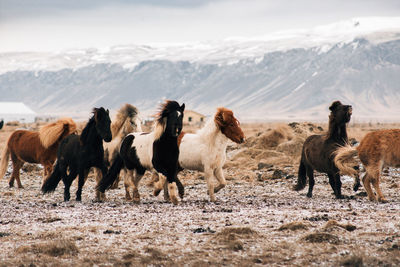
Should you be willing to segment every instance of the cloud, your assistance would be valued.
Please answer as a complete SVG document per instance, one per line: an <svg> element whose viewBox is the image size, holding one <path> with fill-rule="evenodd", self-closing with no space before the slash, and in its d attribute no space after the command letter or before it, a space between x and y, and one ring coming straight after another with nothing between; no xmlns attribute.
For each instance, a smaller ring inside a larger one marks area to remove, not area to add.
<svg viewBox="0 0 400 267"><path fill-rule="evenodd" d="M0 51L25 50L57 50L73 47L103 47L117 44L167 42L182 42L224 39L233 36L239 36L248 37L267 34L271 32L296 28L308 28L353 17L368 16L398 16L400 9L400 1L394 0L356 0L352 1L342 0L307 0L301 1L283 0L279 1L265 0L221 0L217 1L205 0L117 0L113 1L99 0L62 0L37 0L33 1L23 0L0 0Z"/></svg>

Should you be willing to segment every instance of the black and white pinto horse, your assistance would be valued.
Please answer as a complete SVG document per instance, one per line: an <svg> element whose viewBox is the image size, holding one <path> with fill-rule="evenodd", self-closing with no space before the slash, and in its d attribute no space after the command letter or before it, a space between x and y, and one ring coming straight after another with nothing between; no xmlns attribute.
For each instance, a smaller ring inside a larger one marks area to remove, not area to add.
<svg viewBox="0 0 400 267"><path fill-rule="evenodd" d="M93 108L93 116L91 117L83 130L81 135L71 135L65 138L60 144L57 153L57 161L53 171L43 184L41 189L44 194L55 190L61 178L65 184L64 193L64 201L70 200L70 187L74 179L79 175L78 185L78 189L76 193L76 200L81 201L82 188L91 167L97 168L101 170L103 177L106 175L107 171L104 161L104 156L103 141L110 142L112 138L110 127L111 121L109 115L109 111L102 108Z"/></svg>
<svg viewBox="0 0 400 267"><path fill-rule="evenodd" d="M182 129L182 123L185 104L180 105L175 101L166 101L161 107L161 109L157 117L154 130L149 133L132 133L126 136L121 143L119 156L113 162L108 174L98 183L98 191L103 192L111 186L117 177L121 169L125 167L129 170L135 170L135 174L131 182L131 186L133 190L133 202L140 202L140 196L138 190L139 183L146 170L155 170L166 177L170 194L170 201L176 205L178 201L176 194L176 180L178 164L179 150L177 141Z"/></svg>

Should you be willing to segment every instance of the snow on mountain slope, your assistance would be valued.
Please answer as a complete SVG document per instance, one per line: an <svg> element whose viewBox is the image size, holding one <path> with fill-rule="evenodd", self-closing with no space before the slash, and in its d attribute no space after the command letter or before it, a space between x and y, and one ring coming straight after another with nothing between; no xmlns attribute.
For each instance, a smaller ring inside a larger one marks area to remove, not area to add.
<svg viewBox="0 0 400 267"><path fill-rule="evenodd" d="M22 100L35 110L44 113L71 114L86 114L92 107L101 105L115 109L125 102L130 102L145 112L154 112L157 103L166 98L185 102L189 108L211 115L218 105L233 108L240 118L250 120L270 120L274 119L297 120L327 120L329 103L337 99L353 105L355 120L399 120L400 100L400 18L360 18L306 30L283 32L252 39L233 39L217 42L156 46L117 46L104 51L93 49L73 50L56 53L12 53L0 54L0 92L2 100Z"/></svg>

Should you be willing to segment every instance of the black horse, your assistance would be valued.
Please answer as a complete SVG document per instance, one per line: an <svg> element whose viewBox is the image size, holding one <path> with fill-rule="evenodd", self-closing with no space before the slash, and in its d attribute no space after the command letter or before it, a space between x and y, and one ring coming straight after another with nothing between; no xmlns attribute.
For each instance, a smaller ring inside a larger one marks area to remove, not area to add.
<svg viewBox="0 0 400 267"><path fill-rule="evenodd" d="M313 135L308 137L303 144L302 152L298 174L298 180L293 189L297 191L304 189L306 185L306 174L309 179L309 186L307 196L311 198L314 184L315 184L313 171L316 170L327 174L329 178L329 182L335 194L336 198L343 198L341 191L341 183L339 171L334 162L334 151L340 146L342 146L348 143L348 138L346 129L346 125L350 120L352 112L352 107L349 105L342 105L340 101L334 101L329 108L331 111L329 118L329 129L327 135Z"/></svg>
<svg viewBox="0 0 400 267"><path fill-rule="evenodd" d="M4 124L4 120L2 119L1 118L0 125L0 129L2 129Z"/></svg>
<svg viewBox="0 0 400 267"><path fill-rule="evenodd" d="M112 138L110 127L111 121L109 115L109 111L102 108L93 108L93 115L89 120L82 132L81 136L73 134L67 137L60 143L57 153L57 161L53 171L43 184L41 189L44 194L55 190L61 178L65 184L64 193L64 201L70 200L70 187L74 179L79 175L78 188L76 195L76 200L81 201L82 188L84 184L89 171L91 167L95 167L101 170L103 177L106 175L107 171L104 161L104 152L102 140L106 142L110 142ZM69 174L66 173L68 169Z"/></svg>
<svg viewBox="0 0 400 267"><path fill-rule="evenodd" d="M157 118L154 131L150 133L132 133L127 135L122 141L119 153L111 167L108 174L98 183L98 191L103 192L111 186L124 166L130 170L135 170L135 176L130 186L133 188L133 201L140 202L140 196L138 190L138 186L139 182L146 170L154 169L161 174L158 185L155 190L155 196L159 193L165 181L164 175L166 177L170 191L170 199L172 203L177 204L176 189L179 150L178 145L178 137L182 129L183 112L185 107L184 103L180 106L176 101L166 101L162 106L161 110Z"/></svg>

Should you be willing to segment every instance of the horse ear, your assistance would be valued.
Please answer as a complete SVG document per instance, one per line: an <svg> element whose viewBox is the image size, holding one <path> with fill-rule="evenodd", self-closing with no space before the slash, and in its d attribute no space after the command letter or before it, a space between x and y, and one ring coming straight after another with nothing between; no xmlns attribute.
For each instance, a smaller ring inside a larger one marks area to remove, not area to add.
<svg viewBox="0 0 400 267"><path fill-rule="evenodd" d="M109 114L109 109L106 110L107 114Z"/></svg>
<svg viewBox="0 0 400 267"><path fill-rule="evenodd" d="M180 108L181 108L182 113L183 112L185 108L185 104L183 103Z"/></svg>
<svg viewBox="0 0 400 267"><path fill-rule="evenodd" d="M343 104L339 101L334 101L329 108L332 112L335 111L338 106L339 106Z"/></svg>

